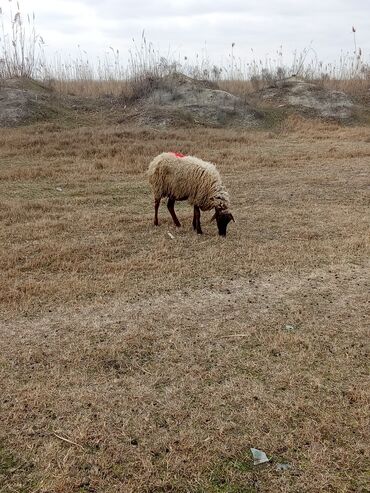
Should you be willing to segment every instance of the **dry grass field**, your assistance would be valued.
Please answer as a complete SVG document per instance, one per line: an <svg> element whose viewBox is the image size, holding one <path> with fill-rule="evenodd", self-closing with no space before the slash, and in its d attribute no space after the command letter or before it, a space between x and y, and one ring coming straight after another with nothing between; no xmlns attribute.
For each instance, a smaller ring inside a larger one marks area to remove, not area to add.
<svg viewBox="0 0 370 493"><path fill-rule="evenodd" d="M367 327L369 323L369 127L347 127L292 118L273 131L192 129L150 130L105 124L71 128L53 123L1 130L0 137L0 489L1 493L172 493L366 492L369 487L369 435ZM216 162L231 196L236 224L231 223L226 239L219 238L210 213L202 215L204 236L198 236L191 230L192 210L186 203L176 204L182 228L175 229L164 203L160 210L161 227L152 227L153 203L144 172L152 157L163 150L175 150ZM253 467L249 447L263 449L271 459L271 463ZM277 463L289 463L290 469L278 472Z"/></svg>

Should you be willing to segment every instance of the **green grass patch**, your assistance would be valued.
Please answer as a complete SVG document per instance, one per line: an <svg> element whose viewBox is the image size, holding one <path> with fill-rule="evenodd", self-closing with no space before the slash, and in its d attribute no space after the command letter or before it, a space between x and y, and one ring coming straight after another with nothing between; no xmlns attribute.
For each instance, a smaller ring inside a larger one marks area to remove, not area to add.
<svg viewBox="0 0 370 493"><path fill-rule="evenodd" d="M29 477L30 473L33 468L33 465L29 463L25 463L21 461L13 454L0 444L0 493L7 493L15 492L20 493L28 493L36 489L35 481Z"/></svg>
<svg viewBox="0 0 370 493"><path fill-rule="evenodd" d="M207 478L201 488L197 490L197 493L256 493L256 487L254 486L255 472L252 460L247 460L240 458L228 458L218 463L210 472Z"/></svg>

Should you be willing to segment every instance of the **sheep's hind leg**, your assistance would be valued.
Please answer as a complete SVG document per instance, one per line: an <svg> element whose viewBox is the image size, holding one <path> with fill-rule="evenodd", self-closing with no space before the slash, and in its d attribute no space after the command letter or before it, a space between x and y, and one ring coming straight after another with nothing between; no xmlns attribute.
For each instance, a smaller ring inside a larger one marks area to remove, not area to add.
<svg viewBox="0 0 370 493"><path fill-rule="evenodd" d="M197 221L196 214L195 205L194 207L194 212L192 226L193 226L193 230L196 230L197 225Z"/></svg>
<svg viewBox="0 0 370 493"><path fill-rule="evenodd" d="M155 199L155 204L154 202L155 210L154 225L157 226L159 225L158 218L158 211L161 199Z"/></svg>
<svg viewBox="0 0 370 493"><path fill-rule="evenodd" d="M181 225L177 217L174 209L175 199L171 198L169 198L168 201L167 206L176 227L180 227Z"/></svg>
<svg viewBox="0 0 370 493"><path fill-rule="evenodd" d="M200 210L198 206L194 206L194 213L193 224L193 228L196 229L197 233L198 234L202 234L202 231L200 221Z"/></svg>

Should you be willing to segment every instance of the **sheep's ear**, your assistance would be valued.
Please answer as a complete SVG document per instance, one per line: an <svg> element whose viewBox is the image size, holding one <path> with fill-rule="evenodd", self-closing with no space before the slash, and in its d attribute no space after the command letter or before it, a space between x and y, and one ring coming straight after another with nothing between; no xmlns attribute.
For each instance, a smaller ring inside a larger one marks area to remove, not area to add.
<svg viewBox="0 0 370 493"><path fill-rule="evenodd" d="M215 212L210 221L211 222L213 222L216 218L216 214Z"/></svg>
<svg viewBox="0 0 370 493"><path fill-rule="evenodd" d="M232 214L230 214L230 216L231 220L235 223L236 222Z"/></svg>

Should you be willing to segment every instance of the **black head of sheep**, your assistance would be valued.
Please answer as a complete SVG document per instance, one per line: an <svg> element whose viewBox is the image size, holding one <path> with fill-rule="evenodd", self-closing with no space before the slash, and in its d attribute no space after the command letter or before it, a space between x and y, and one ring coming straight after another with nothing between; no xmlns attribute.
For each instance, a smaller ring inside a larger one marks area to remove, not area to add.
<svg viewBox="0 0 370 493"><path fill-rule="evenodd" d="M215 208L215 213L212 218L211 221L216 220L219 233L220 236L226 236L227 227L230 221L235 221L233 216L228 210Z"/></svg>

